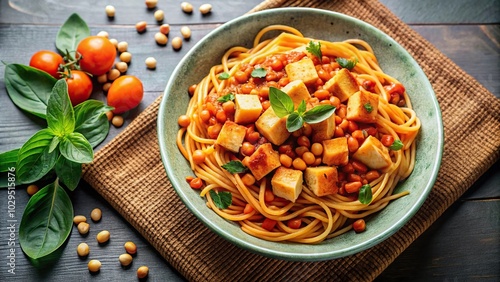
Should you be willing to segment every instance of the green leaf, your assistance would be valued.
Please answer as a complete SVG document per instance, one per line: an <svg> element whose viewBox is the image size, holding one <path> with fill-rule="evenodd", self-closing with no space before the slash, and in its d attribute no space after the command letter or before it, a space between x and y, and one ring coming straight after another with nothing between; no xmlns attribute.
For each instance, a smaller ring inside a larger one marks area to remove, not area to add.
<svg viewBox="0 0 500 282"><path fill-rule="evenodd" d="M72 229L73 221L73 207L70 199L64 189L60 186L57 180L43 188L31 197L24 211L21 222L19 226L19 241L22 249L27 256L33 259L37 259L50 254L59 248L67 239Z"/></svg>
<svg viewBox="0 0 500 282"><path fill-rule="evenodd" d="M57 151L50 152L50 145L54 136L51 130L47 129L42 129L36 133L20 148L16 165L17 172L15 176L19 179L20 183L31 183L40 179L52 169L56 162L58 156Z"/></svg>
<svg viewBox="0 0 500 282"><path fill-rule="evenodd" d="M267 73L266 69L262 68L258 68L254 69L251 73L251 76L257 78L262 78L266 77Z"/></svg>
<svg viewBox="0 0 500 282"><path fill-rule="evenodd" d="M337 57L339 58L336 58L337 63L343 68L345 68L349 70L352 70L358 62L357 58L353 59L354 60L349 60L345 58Z"/></svg>
<svg viewBox="0 0 500 282"><path fill-rule="evenodd" d="M229 207L232 203L232 194L229 192L225 191L221 191L217 192L213 190L210 190L209 192L212 199L217 207L221 209L225 209Z"/></svg>
<svg viewBox="0 0 500 282"><path fill-rule="evenodd" d="M59 148L62 155L69 160L78 163L88 163L92 162L93 158L93 151L92 147L82 134L77 132L73 132L63 137L63 138L60 142Z"/></svg>
<svg viewBox="0 0 500 282"><path fill-rule="evenodd" d="M363 105L363 106L368 113L371 113L373 111L373 107L372 106L369 102Z"/></svg>
<svg viewBox="0 0 500 282"><path fill-rule="evenodd" d="M231 76L226 72L222 72L224 73L220 73L218 77L220 80L226 80Z"/></svg>
<svg viewBox="0 0 500 282"><path fill-rule="evenodd" d="M27 66L19 64L10 64L5 67L5 72L4 76L6 89L10 98L14 104L23 110L37 116L45 119L46 115L46 110L51 91L57 80L46 72Z"/></svg>
<svg viewBox="0 0 500 282"><path fill-rule="evenodd" d="M80 180L82 172L82 164L70 161L61 155L58 159L55 166L55 170L57 175L61 181L61 182L65 184L68 189L72 191L76 188Z"/></svg>
<svg viewBox="0 0 500 282"><path fill-rule="evenodd" d="M230 94L227 94L217 99L218 102L223 103L234 100L235 99L235 95L232 93L228 93Z"/></svg>
<svg viewBox="0 0 500 282"><path fill-rule="evenodd" d="M106 114L109 111L114 109L106 105L103 102L95 100L88 100L79 104L74 108L75 116L75 132L81 133L88 141L92 147L95 147L101 143L108 135L110 126Z"/></svg>
<svg viewBox="0 0 500 282"><path fill-rule="evenodd" d="M286 127L289 132L293 132L303 127L304 121L303 117L298 113L296 112L292 112L288 117L286 121Z"/></svg>
<svg viewBox="0 0 500 282"><path fill-rule="evenodd" d="M302 100L298 107L297 112L301 115L303 115L305 113L306 109L306 104L304 100Z"/></svg>
<svg viewBox="0 0 500 282"><path fill-rule="evenodd" d="M330 117L334 112L336 108L334 106L328 105L319 105L304 113L304 121L310 124L318 123Z"/></svg>
<svg viewBox="0 0 500 282"><path fill-rule="evenodd" d="M366 184L362 186L359 191L358 200L363 204L367 204L371 203L372 199L372 192L371 188L369 184Z"/></svg>
<svg viewBox="0 0 500 282"><path fill-rule="evenodd" d="M18 156L18 151L19 153L20 148L19 148L4 152L0 154L0 172L6 172L11 170L11 168L15 168Z"/></svg>
<svg viewBox="0 0 500 282"><path fill-rule="evenodd" d="M54 136L49 146L49 153L51 153L56 149L59 144L60 140L60 137L56 136Z"/></svg>
<svg viewBox="0 0 500 282"><path fill-rule="evenodd" d="M239 161L233 160L223 165L222 166L222 167L232 174L241 173L245 172L248 169Z"/></svg>
<svg viewBox="0 0 500 282"><path fill-rule="evenodd" d="M322 59L321 44L318 40L318 42L310 41L307 47L306 46L306 50L315 56L321 61Z"/></svg>
<svg viewBox="0 0 500 282"><path fill-rule="evenodd" d="M75 51L80 41L86 37L90 36L90 30L86 22L77 14L75 13L70 16L60 28L56 37L56 47L61 54L66 54L66 51Z"/></svg>
<svg viewBox="0 0 500 282"><path fill-rule="evenodd" d="M53 88L51 96L49 99L47 107L47 120L48 126L57 136L61 137L68 134L73 132L75 128L75 117L73 108L69 97L68 90L68 86L65 80L63 79L57 81Z"/></svg>
<svg viewBox="0 0 500 282"><path fill-rule="evenodd" d="M290 114L294 111L294 107L293 100L284 92L274 87L270 87L269 92L269 100L272 108L275 114L280 118Z"/></svg>
<svg viewBox="0 0 500 282"><path fill-rule="evenodd" d="M390 149L396 151L402 149L404 144L403 144L401 140L395 140L391 146L389 146Z"/></svg>

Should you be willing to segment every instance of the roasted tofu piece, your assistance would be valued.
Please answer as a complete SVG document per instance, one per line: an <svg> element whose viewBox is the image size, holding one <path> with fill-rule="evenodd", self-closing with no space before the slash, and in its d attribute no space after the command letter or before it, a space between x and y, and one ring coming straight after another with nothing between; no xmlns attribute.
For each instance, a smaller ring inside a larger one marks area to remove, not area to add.
<svg viewBox="0 0 500 282"><path fill-rule="evenodd" d="M284 167L279 167L274 174L271 181L272 191L276 196L281 197L290 201L294 203L299 196L302 190L303 178L303 172L299 170L292 169Z"/></svg>
<svg viewBox="0 0 500 282"><path fill-rule="evenodd" d="M235 114L234 118L236 123L240 124L244 124L253 123L257 120L262 112L262 105L259 99L259 95L241 94L236 94L234 99L235 105Z"/></svg>
<svg viewBox="0 0 500 282"><path fill-rule="evenodd" d="M281 89L284 92L291 98L294 104L295 109L297 108L299 104L303 101L307 102L311 97L311 96L307 88L307 87L302 80L296 80L289 82L286 86Z"/></svg>
<svg viewBox="0 0 500 282"><path fill-rule="evenodd" d="M373 93L367 92L358 91L351 96L348 100L347 106L347 110L346 119L353 121L367 123L375 123L377 118L379 97L378 95Z"/></svg>
<svg viewBox="0 0 500 282"><path fill-rule="evenodd" d="M357 83L356 78L352 75L348 69L342 68L329 80L324 84L323 88L327 90L339 98L341 102L346 101L350 96L359 91L359 87Z"/></svg>
<svg viewBox="0 0 500 282"><path fill-rule="evenodd" d="M307 186L312 190L315 195L319 197L328 195L332 195L337 193L339 189L337 185L338 178L337 169L336 167L328 166L321 166L317 167L310 167L306 168L304 175L305 181Z"/></svg>
<svg viewBox="0 0 500 282"><path fill-rule="evenodd" d="M307 85L315 83L319 77L313 62L310 58L304 56L304 58L296 62L286 65L285 70L290 81L301 80Z"/></svg>
<svg viewBox="0 0 500 282"><path fill-rule="evenodd" d="M235 153L238 153L241 146L245 137L246 131L247 128L234 122L228 120L223 125L217 138L215 143Z"/></svg>
<svg viewBox="0 0 500 282"><path fill-rule="evenodd" d="M313 124L308 124L311 126L312 130L312 142L315 143L319 143L325 140L331 139L334 135L335 131L335 114L332 114L330 117L321 122Z"/></svg>
<svg viewBox="0 0 500 282"><path fill-rule="evenodd" d="M389 153L388 149L376 138L372 136L368 136L352 157L357 160L363 163L368 167L372 169L378 169L383 170L389 167L392 163Z"/></svg>
<svg viewBox="0 0 500 282"><path fill-rule="evenodd" d="M322 162L330 166L334 165L338 166L342 166L348 164L349 155L349 151L347 143L347 137L340 137L332 139L322 141L323 147L323 157Z"/></svg>
<svg viewBox="0 0 500 282"><path fill-rule="evenodd" d="M268 140L272 143L276 145L281 145L290 135L286 127L286 116L281 118L276 115L270 106L258 119L255 123L255 125L260 134L262 134Z"/></svg>
<svg viewBox="0 0 500 282"><path fill-rule="evenodd" d="M250 156L244 159L243 163L252 173L255 178L259 180L271 172L275 169L281 166L279 158L279 153L274 150L271 143L264 143L258 147L256 151Z"/></svg>

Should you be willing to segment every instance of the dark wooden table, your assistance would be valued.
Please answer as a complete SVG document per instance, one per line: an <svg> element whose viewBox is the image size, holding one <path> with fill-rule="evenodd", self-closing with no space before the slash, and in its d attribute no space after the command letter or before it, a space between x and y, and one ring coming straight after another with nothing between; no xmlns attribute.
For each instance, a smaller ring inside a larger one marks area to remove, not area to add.
<svg viewBox="0 0 500 282"><path fill-rule="evenodd" d="M142 1L68 1L0 0L0 58L3 62L28 64L32 53L42 49L55 50L54 42L58 28L72 12L77 12L89 25L93 35L103 30L120 41L127 41L134 58L128 72L137 76L144 82L145 96L142 104L128 115L122 128L111 128L109 136L99 147L108 142L122 130L146 107L163 92L167 80L178 61L198 40L218 25L243 14L262 0L232 1L212 1L213 13L202 17L197 8L206 1L191 0L195 10L191 15L181 12L180 1L159 1L158 8L165 11L165 22L171 25L171 36L179 35L180 26L189 25L193 33L191 40L185 43L180 51L173 51L170 45L159 47L152 38L158 27L153 16L153 10L148 10ZM440 218L376 279L382 281L469 281L473 280L500 281L500 165L498 162L486 173ZM107 246L98 247L93 235L83 238L75 228L64 246L48 261L41 263L31 263L16 244L15 275L8 273L7 261L9 232L7 228L7 191L0 188L0 281L88 281L136 281L135 269L142 264L150 267L149 281L183 281L183 277L174 269L101 197L87 184L82 182L71 196L76 214L88 215L96 206L103 210L103 219L90 227L92 231L109 229L113 238ZM440 1L380 0L398 16L497 96L500 97L500 5L498 0L454 1ZM0 66L0 152L18 148L43 125L39 120L24 113L13 104L7 95L3 78L5 69ZM99 257L104 266L98 275L90 275L87 269L87 260L78 258L75 247L82 241L88 242L94 257ZM123 242L133 240L140 249L131 269L121 269L117 258L123 251ZM15 217L20 221L28 196L23 185L16 189ZM137 34L134 24L145 19L149 24L149 30L144 34ZM158 60L157 70L147 70L143 61L151 55ZM103 9L108 4L116 6L115 20L108 20ZM102 90L95 89L92 98L104 100Z"/></svg>

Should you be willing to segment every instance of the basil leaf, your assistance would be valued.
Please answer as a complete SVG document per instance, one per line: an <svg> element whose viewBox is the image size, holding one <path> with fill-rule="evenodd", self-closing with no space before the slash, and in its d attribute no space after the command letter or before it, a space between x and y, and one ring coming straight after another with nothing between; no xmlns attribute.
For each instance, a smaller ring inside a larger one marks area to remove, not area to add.
<svg viewBox="0 0 500 282"><path fill-rule="evenodd" d="M251 73L251 76L257 78L262 78L266 77L267 72L266 69L262 68L258 68L254 69Z"/></svg>
<svg viewBox="0 0 500 282"><path fill-rule="evenodd" d="M63 137L61 141L59 146L60 152L64 157L71 161L78 163L88 163L92 162L93 158L93 150L90 144L81 133L73 132Z"/></svg>
<svg viewBox="0 0 500 282"><path fill-rule="evenodd" d="M243 162L233 160L229 162L221 166L221 167L225 169L232 174L235 174L244 172L248 169L241 163Z"/></svg>
<svg viewBox="0 0 500 282"><path fill-rule="evenodd" d="M318 123L330 117L334 112L336 108L334 106L328 105L319 105L304 113L304 121L310 124Z"/></svg>
<svg viewBox="0 0 500 282"><path fill-rule="evenodd" d="M290 114L294 111L294 107L293 100L284 92L274 87L270 87L269 92L269 100L272 108L275 114L280 118Z"/></svg>
<svg viewBox="0 0 500 282"><path fill-rule="evenodd" d="M32 114L45 119L46 115L46 110L51 91L57 80L46 72L27 66L19 64L10 64L5 67L5 72L4 76L6 89L10 98L16 106Z"/></svg>
<svg viewBox="0 0 500 282"><path fill-rule="evenodd" d="M222 73L220 73L218 77L220 80L227 80L230 76L228 73L224 72Z"/></svg>
<svg viewBox="0 0 500 282"><path fill-rule="evenodd" d="M109 122L105 113L114 109L106 105L103 102L95 100L88 100L79 104L74 108L75 118L75 132L81 133L88 141L92 147L95 147L101 143L107 136L109 132Z"/></svg>
<svg viewBox="0 0 500 282"><path fill-rule="evenodd" d="M232 93L228 93L230 94L227 94L217 99L217 101L223 103L234 100L235 99L235 95Z"/></svg>
<svg viewBox="0 0 500 282"><path fill-rule="evenodd" d="M73 221L73 207L69 197L63 188L59 186L57 179L55 182L50 184L43 188L31 197L24 211L19 228L19 241L22 249L27 256L33 259L37 259L50 254L59 248L67 239L72 229Z"/></svg>
<svg viewBox="0 0 500 282"><path fill-rule="evenodd" d="M82 172L82 164L70 161L61 155L58 159L55 165L55 170L57 175L60 179L62 183L64 183L69 190L73 191L77 186L80 180Z"/></svg>
<svg viewBox="0 0 500 282"><path fill-rule="evenodd" d="M62 79L57 81L53 88L51 96L49 99L47 107L47 120L48 126L56 135L61 137L65 135L73 132L75 128L75 122L74 111L69 97L67 84L65 80Z"/></svg>
<svg viewBox="0 0 500 282"><path fill-rule="evenodd" d="M358 200L363 204L369 204L372 200L372 192L371 188L369 184L366 184L362 186L359 191Z"/></svg>
<svg viewBox="0 0 500 282"><path fill-rule="evenodd" d="M61 54L65 54L69 51L75 51L80 41L86 37L90 36L90 29L86 23L78 14L74 13L69 17L61 27L58 32L56 38L56 47Z"/></svg>
<svg viewBox="0 0 500 282"><path fill-rule="evenodd" d="M213 190L210 190L209 192L212 199L217 207L221 209L225 209L229 207L232 203L232 195L230 192L224 191L217 192Z"/></svg>
<svg viewBox="0 0 500 282"><path fill-rule="evenodd" d="M297 111L300 115L304 114L304 113L306 110L306 104L304 100L302 100L298 107Z"/></svg>
<svg viewBox="0 0 500 282"><path fill-rule="evenodd" d="M286 127L289 132L293 132L299 129L303 126L304 122L304 120L302 116L296 112L292 112L288 117L286 121Z"/></svg>
<svg viewBox="0 0 500 282"><path fill-rule="evenodd" d="M307 47L306 46L306 50L315 56L321 61L322 59L321 44L319 41L317 42L310 41Z"/></svg>
<svg viewBox="0 0 500 282"><path fill-rule="evenodd" d="M0 154L0 172L5 172L10 171L9 168L15 167L17 162L18 154L20 148L16 149L12 149L14 150L4 152Z"/></svg>
<svg viewBox="0 0 500 282"><path fill-rule="evenodd" d="M352 70L358 62L357 58L353 59L354 60L349 60L345 58L338 57L337 59L336 57L336 62L343 68L345 68L349 70Z"/></svg>
<svg viewBox="0 0 500 282"><path fill-rule="evenodd" d="M363 105L363 106L368 113L371 113L373 111L373 107L372 106L369 102Z"/></svg>
<svg viewBox="0 0 500 282"><path fill-rule="evenodd" d="M42 129L36 133L20 148L16 165L17 172L15 176L19 179L20 183L31 183L40 179L52 169L55 164L58 155L56 151L49 153L50 145L54 136L51 130L47 129Z"/></svg>
<svg viewBox="0 0 500 282"><path fill-rule="evenodd" d="M389 146L390 149L396 151L402 149L404 144L403 144L401 140L395 140L391 146Z"/></svg>
<svg viewBox="0 0 500 282"><path fill-rule="evenodd" d="M58 136L54 136L51 141L50 145L49 146L49 153L52 153L57 147L59 145L60 139Z"/></svg>

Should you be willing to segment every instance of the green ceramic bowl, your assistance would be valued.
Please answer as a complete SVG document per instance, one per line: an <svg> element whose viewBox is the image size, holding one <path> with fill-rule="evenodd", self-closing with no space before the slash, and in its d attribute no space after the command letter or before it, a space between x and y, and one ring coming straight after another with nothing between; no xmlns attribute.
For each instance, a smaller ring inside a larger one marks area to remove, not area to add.
<svg viewBox="0 0 500 282"><path fill-rule="evenodd" d="M363 21L341 14L322 10L306 8L279 8L243 16L218 27L202 39L186 54L169 79L160 108L158 116L158 133L161 156L167 173L178 195L193 214L214 232L241 248L263 255L280 259L300 261L315 261L332 259L354 254L369 248L385 240L402 227L419 209L428 195L435 181L441 161L443 146L443 129L440 109L432 88L425 74L408 52L386 34ZM359 234L350 232L314 245L270 242L253 237L241 231L238 225L225 220L206 207L204 198L200 197L198 191L191 189L185 181L185 177L193 174L188 164L179 151L175 141L178 128L177 120L178 116L185 113L189 98L186 92L189 86L200 81L209 71L210 67L220 63L221 56L229 48L236 45L251 46L254 37L261 28L273 24L285 24L297 28L307 37L333 41L338 41L350 38L361 38L368 42L373 48L383 70L403 83L411 97L412 103L422 123L421 131L417 140L418 144L416 166L410 177L398 185L396 191L410 190L410 194L391 203L382 211L369 218L366 231Z"/></svg>

